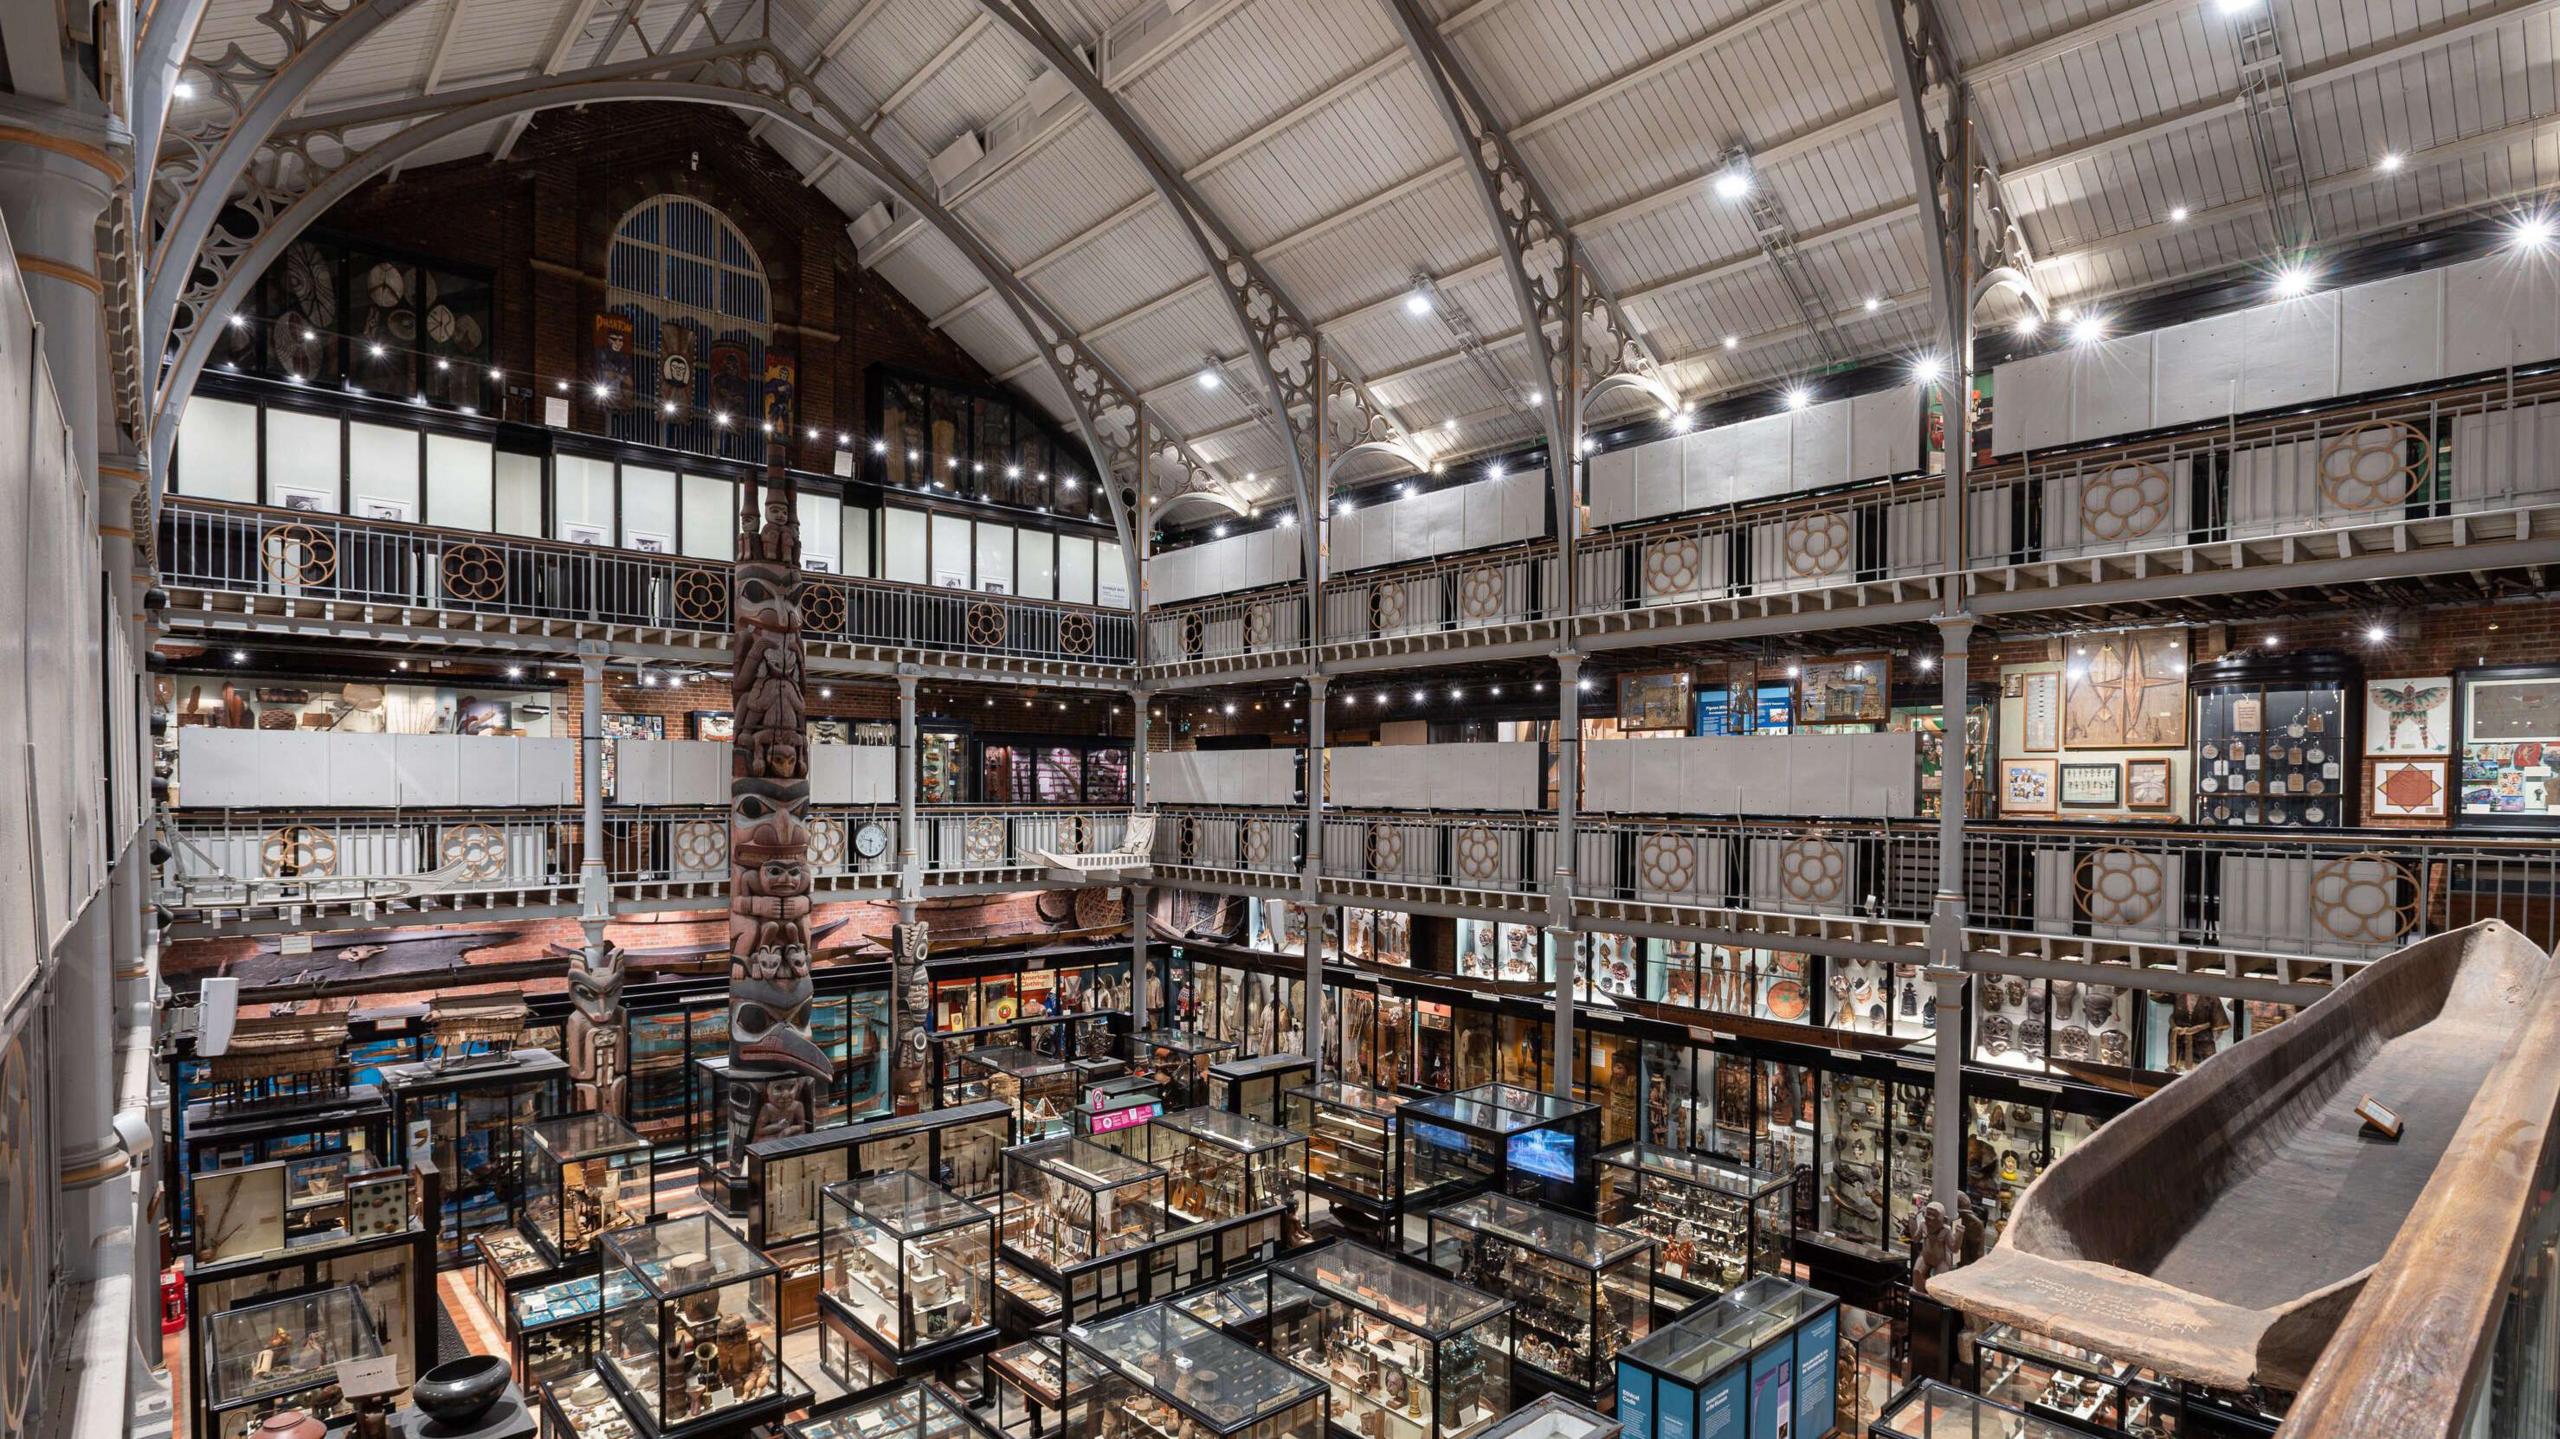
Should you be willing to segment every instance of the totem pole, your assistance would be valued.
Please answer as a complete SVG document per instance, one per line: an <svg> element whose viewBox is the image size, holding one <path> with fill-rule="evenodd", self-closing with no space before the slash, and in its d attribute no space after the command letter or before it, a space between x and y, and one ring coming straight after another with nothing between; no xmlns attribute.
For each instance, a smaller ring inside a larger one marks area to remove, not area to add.
<svg viewBox="0 0 2560 1439"><path fill-rule="evenodd" d="M570 960L568 976L573 1007L567 1019L566 1038L575 1109L625 1117L626 1064L623 1057L625 954L605 936L611 910L609 875L602 849L602 745L601 703L605 659L599 646L582 647L581 759L583 815L580 874L582 947Z"/></svg>
<svg viewBox="0 0 2560 1439"><path fill-rule="evenodd" d="M742 484L733 584L733 741L731 837L729 1111L722 1167L733 1182L744 1173L746 1148L756 1139L802 1133L813 1126L815 1087L832 1076L832 1065L808 1032L813 998L810 952L805 703L800 554L795 492L778 457L769 463L761 492L753 479Z"/></svg>

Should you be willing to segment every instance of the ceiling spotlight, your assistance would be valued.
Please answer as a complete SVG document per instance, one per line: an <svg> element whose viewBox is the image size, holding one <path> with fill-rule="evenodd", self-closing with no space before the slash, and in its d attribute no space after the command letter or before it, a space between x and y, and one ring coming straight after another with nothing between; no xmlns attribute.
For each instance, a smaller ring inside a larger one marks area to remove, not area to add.
<svg viewBox="0 0 2560 1439"><path fill-rule="evenodd" d="M2190 218L2190 208L2182 204L2172 207L2169 213L2169 220L2176 224L2183 224Z"/></svg>
<svg viewBox="0 0 2560 1439"><path fill-rule="evenodd" d="M1675 432L1687 432L1694 426L1695 420L1694 411L1684 407L1673 414L1671 424Z"/></svg>
<svg viewBox="0 0 2560 1439"><path fill-rule="evenodd" d="M248 658L247 651L234 649L231 653L231 658L234 663L245 663Z"/></svg>
<svg viewBox="0 0 2560 1439"><path fill-rule="evenodd" d="M2376 163L2376 169L2385 174L2396 173L2402 169L2405 163L2405 157L2397 151L2389 151L2380 156Z"/></svg>
<svg viewBox="0 0 2560 1439"><path fill-rule="evenodd" d="M882 455L886 453L887 447L885 440L876 438L871 441L870 452L875 455Z"/></svg>
<svg viewBox="0 0 2560 1439"><path fill-rule="evenodd" d="M306 343L315 342L317 338L316 334L311 330L306 328L301 333L301 339Z"/></svg>
<svg viewBox="0 0 2560 1439"><path fill-rule="evenodd" d="M1417 317L1431 314L1435 308L1435 300L1431 291L1426 285L1416 287L1404 297L1404 308L1408 314Z"/></svg>
<svg viewBox="0 0 2560 1439"><path fill-rule="evenodd" d="M907 461L911 464L920 462L920 454L917 450L909 449L906 454Z"/></svg>
<svg viewBox="0 0 2560 1439"><path fill-rule="evenodd" d="M190 100L196 97L197 91L195 85L190 81L180 80L172 88L172 95L179 100Z"/></svg>
<svg viewBox="0 0 2560 1439"><path fill-rule="evenodd" d="M1576 685L1579 691L1588 692L1594 688L1594 681L1590 678L1581 678Z"/></svg>
<svg viewBox="0 0 2560 1439"><path fill-rule="evenodd" d="M1789 678L1799 678L1801 673L1799 665L1792 664L1788 666L1786 673Z"/></svg>
<svg viewBox="0 0 2560 1439"><path fill-rule="evenodd" d="M524 671L520 665L511 665L507 667L506 674L509 679L522 679Z"/></svg>
<svg viewBox="0 0 2560 1439"><path fill-rule="evenodd" d="M730 416L724 411L714 413L715 424L721 427L727 427L730 422Z"/></svg>
<svg viewBox="0 0 2560 1439"><path fill-rule="evenodd" d="M2513 242L2520 250L2539 251L2549 246L2554 236L2554 223L2548 214L2537 213L2520 218L2511 233Z"/></svg>
<svg viewBox="0 0 2560 1439"><path fill-rule="evenodd" d="M2032 337L2041 329L2041 318L2031 310L2018 317L2013 326L2014 332L2021 337Z"/></svg>
<svg viewBox="0 0 2560 1439"><path fill-rule="evenodd" d="M373 358L383 358L387 353L385 347L378 342L370 342L367 347L369 356Z"/></svg>
<svg viewBox="0 0 2560 1439"><path fill-rule="evenodd" d="M1449 698L1454 701L1464 700L1464 692L1462 688L1453 686L1449 692Z"/></svg>
<svg viewBox="0 0 2560 1439"><path fill-rule="evenodd" d="M1753 180L1746 163L1736 160L1717 174L1713 182L1714 193L1720 198L1730 201L1740 200L1750 194L1753 188Z"/></svg>
<svg viewBox="0 0 2560 1439"><path fill-rule="evenodd" d="M1784 404L1789 411L1799 411L1807 407L1811 401L1811 396L1807 389L1801 386L1789 387L1784 396Z"/></svg>
<svg viewBox="0 0 2560 1439"><path fill-rule="evenodd" d="M845 434L839 433L836 438L837 447L842 448L850 447L850 436Z"/></svg>
<svg viewBox="0 0 2560 1439"><path fill-rule="evenodd" d="M2279 637L2274 634L2264 636L2263 643L2266 648L2276 648L2279 644Z"/></svg>
<svg viewBox="0 0 2560 1439"><path fill-rule="evenodd" d="M984 473L985 467L983 462L973 462L971 467L973 473L978 474Z"/></svg>
<svg viewBox="0 0 2560 1439"><path fill-rule="evenodd" d="M560 393L566 393L570 390L570 385L568 381L564 379L556 382L556 390Z"/></svg>
<svg viewBox="0 0 2560 1439"><path fill-rule="evenodd" d="M1351 513L1355 507L1350 501L1338 500L1333 503L1331 514L1339 516Z"/></svg>
<svg viewBox="0 0 2560 1439"><path fill-rule="evenodd" d="M1869 313L1877 312L1881 308L1882 300L1874 295L1864 298L1863 309Z"/></svg>
<svg viewBox="0 0 2560 1439"><path fill-rule="evenodd" d="M1008 465L1005 472L1007 479L1018 480L1021 476L1021 470L1019 466Z"/></svg>
<svg viewBox="0 0 2560 1439"><path fill-rule="evenodd" d="M435 367L440 372L444 372L449 371L450 367L449 361L442 358L437 359Z"/></svg>
<svg viewBox="0 0 2560 1439"><path fill-rule="evenodd" d="M677 408L672 400L663 401L660 408L663 415L673 416Z"/></svg>
<svg viewBox="0 0 2560 1439"><path fill-rule="evenodd" d="M400 671L407 671L410 667L410 662L404 659L397 662L396 668Z"/></svg>
<svg viewBox="0 0 2560 1439"><path fill-rule="evenodd" d="M1502 688L1499 684L1490 687L1489 693L1491 697L1498 698L1501 696Z"/></svg>
<svg viewBox="0 0 2560 1439"><path fill-rule="evenodd" d="M816 441L819 437L819 432L816 428L810 427L805 430L804 438L809 441Z"/></svg>
<svg viewBox="0 0 2560 1439"><path fill-rule="evenodd" d="M2074 341L2083 345L2095 342L2103 336L2105 326L2103 317L2093 314L2086 314L2071 322L2071 335Z"/></svg>
<svg viewBox="0 0 2560 1439"><path fill-rule="evenodd" d="M1504 478L1506 473L1505 467L1498 462L1488 465L1485 473L1488 479L1499 481Z"/></svg>
<svg viewBox="0 0 2560 1439"><path fill-rule="evenodd" d="M2387 628L2379 624L2367 626L2365 637L2368 644L2378 645L2387 641L2390 636Z"/></svg>
<svg viewBox="0 0 2560 1439"><path fill-rule="evenodd" d="M1224 380L1214 365L1203 366L1196 376L1197 383L1202 390L1214 392L1221 388Z"/></svg>
<svg viewBox="0 0 2560 1439"><path fill-rule="evenodd" d="M2278 297L2293 298L2306 294L2312 289L2314 281L2313 274L2307 266L2296 264L2286 266L2277 273L2272 284L2273 291Z"/></svg>
<svg viewBox="0 0 2560 1439"><path fill-rule="evenodd" d="M235 313L229 317L228 323L230 327L236 329L245 328L248 322L246 317Z"/></svg>
<svg viewBox="0 0 2560 1439"><path fill-rule="evenodd" d="M300 384L303 380L303 376L297 371L287 371L287 378L289 383Z"/></svg>
<svg viewBox="0 0 2560 1439"><path fill-rule="evenodd" d="M504 379L503 371L493 368L488 373L489 380L494 383L502 383Z"/></svg>
<svg viewBox="0 0 2560 1439"><path fill-rule="evenodd" d="M1237 707L1235 703L1231 701L1225 703L1223 708L1226 715L1234 715L1237 711Z"/></svg>
<svg viewBox="0 0 2560 1439"><path fill-rule="evenodd" d="M1412 491L1412 482L1408 480L1399 482L1396 487L1396 494L1401 495L1409 495Z"/></svg>
<svg viewBox="0 0 2560 1439"><path fill-rule="evenodd" d="M1935 384L1944 374L1944 361L1939 357L1933 354L1922 356L1914 362L1913 375L1916 381L1924 385Z"/></svg>
<svg viewBox="0 0 2560 1439"><path fill-rule="evenodd" d="M1417 688L1412 694L1412 701L1418 704L1426 702L1428 697L1426 691Z"/></svg>
<svg viewBox="0 0 2560 1439"><path fill-rule="evenodd" d="M1586 435L1579 442L1580 453L1587 456L1595 452L1597 448L1597 441Z"/></svg>
<svg viewBox="0 0 2560 1439"><path fill-rule="evenodd" d="M1544 694L1546 687L1543 681L1538 681L1533 684L1533 690L1535 693Z"/></svg>
<svg viewBox="0 0 2560 1439"><path fill-rule="evenodd" d="M960 462L958 458L955 456L946 458L946 470L956 470Z"/></svg>
<svg viewBox="0 0 2560 1439"><path fill-rule="evenodd" d="M1722 348L1728 351L1737 350L1740 343L1739 336L1732 334L1727 334L1721 339Z"/></svg>
<svg viewBox="0 0 2560 1439"><path fill-rule="evenodd" d="M821 699L832 699L834 693L831 687L821 686L818 692Z"/></svg>
<svg viewBox="0 0 2560 1439"><path fill-rule="evenodd" d="M1213 526L1212 533L1213 538L1223 538L1227 533L1227 526L1223 523Z"/></svg>
<svg viewBox="0 0 2560 1439"><path fill-rule="evenodd" d="M1535 388L1531 388L1526 393L1524 399L1525 404L1532 406L1542 403L1544 397L1542 390Z"/></svg>
<svg viewBox="0 0 2560 1439"><path fill-rule="evenodd" d="M1935 670L1936 660L1934 656L1924 656L1919 657L1917 663L1919 668L1923 673Z"/></svg>
<svg viewBox="0 0 2560 1439"><path fill-rule="evenodd" d="M1458 427L1458 420L1453 416L1444 419L1441 428L1445 433L1456 434Z"/></svg>

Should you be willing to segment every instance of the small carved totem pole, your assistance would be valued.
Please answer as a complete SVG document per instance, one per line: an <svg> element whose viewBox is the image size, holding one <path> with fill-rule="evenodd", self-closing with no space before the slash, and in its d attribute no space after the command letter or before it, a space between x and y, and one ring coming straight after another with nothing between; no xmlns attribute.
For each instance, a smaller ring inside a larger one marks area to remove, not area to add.
<svg viewBox="0 0 2560 1439"><path fill-rule="evenodd" d="M601 935L601 923L592 926L592 940L572 957L567 970L573 1007L567 1019L566 1037L575 1109L625 1117L626 1068L621 1051L623 1020L622 994L626 967L625 954Z"/></svg>
<svg viewBox="0 0 2560 1439"><path fill-rule="evenodd" d="M929 991L926 963L929 953L929 929L923 921L902 922L892 927L894 1039L892 1061L892 1091L894 1112L901 1115L921 1112L929 1106L927 1094Z"/></svg>
<svg viewBox="0 0 2560 1439"><path fill-rule="evenodd" d="M769 463L761 491L752 479L742 485L733 590L733 746L731 831L729 1111L722 1167L733 1180L744 1173L745 1150L756 1139L806 1132L813 1124L816 1087L832 1076L832 1065L808 1032L812 1005L807 810L810 792L806 754L802 578L795 492L778 457Z"/></svg>

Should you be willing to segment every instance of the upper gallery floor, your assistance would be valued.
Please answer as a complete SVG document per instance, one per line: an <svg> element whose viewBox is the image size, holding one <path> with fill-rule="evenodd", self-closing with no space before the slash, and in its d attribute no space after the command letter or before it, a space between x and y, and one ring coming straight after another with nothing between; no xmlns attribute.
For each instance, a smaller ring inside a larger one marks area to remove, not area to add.
<svg viewBox="0 0 2560 1439"><path fill-rule="evenodd" d="M1957 607L1988 619L2291 591L2367 579L2526 577L2552 559L2560 473L2560 260L2520 244L2453 264L2118 335L2098 313L2071 320L2056 347L1997 364L1978 377L1965 496L1951 508L1933 390L1912 379L1837 398L1794 387L1758 416L1705 426L1681 412L1578 465L1580 536L1564 558L1540 454L1343 492L1321 521L1326 573L1310 595L1295 511L1217 525L1144 561L1144 635L1128 610L1127 556L1104 524L1019 504L1006 485L1059 471L1025 471L1013 431L977 449L964 421L922 425L882 412L801 495L805 547L818 580L810 605L813 670L859 671L906 663L1074 680L1194 687L1224 680L1539 653L1567 644L1588 651L1921 620ZM679 659L726 647L725 560L735 467L652 448L353 395L308 385L208 390L190 406L160 533L178 626L557 651L582 638Z"/></svg>

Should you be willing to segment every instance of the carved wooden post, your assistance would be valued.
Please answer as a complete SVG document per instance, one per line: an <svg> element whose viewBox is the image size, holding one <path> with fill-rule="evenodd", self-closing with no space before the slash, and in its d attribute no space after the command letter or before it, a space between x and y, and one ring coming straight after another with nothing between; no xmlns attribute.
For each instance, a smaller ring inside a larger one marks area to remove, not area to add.
<svg viewBox="0 0 2560 1439"><path fill-rule="evenodd" d="M795 494L778 456L768 463L761 500L756 482L742 484L733 591L733 743L731 832L729 1112L722 1167L734 1186L743 1173L746 1148L756 1139L807 1132L813 1122L816 1086L832 1078L832 1064L808 1032L813 996L810 958L805 697L800 556Z"/></svg>
<svg viewBox="0 0 2560 1439"><path fill-rule="evenodd" d="M583 813L580 875L582 948L569 964L568 977L573 1005L565 1031L576 1108L625 1117L626 1065L623 1050L625 1016L621 1000L626 968L625 955L604 936L610 909L609 874L603 851L601 697L604 684L604 657L600 647L582 647L581 761Z"/></svg>
<svg viewBox="0 0 2560 1439"><path fill-rule="evenodd" d="M892 981L893 1023L892 1090L895 1114L914 1114L935 1106L929 1091L928 1023L930 999L926 962L929 952L927 923L908 920L892 928L893 972Z"/></svg>

